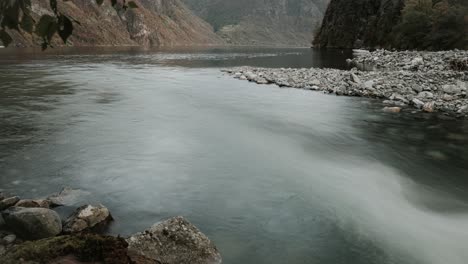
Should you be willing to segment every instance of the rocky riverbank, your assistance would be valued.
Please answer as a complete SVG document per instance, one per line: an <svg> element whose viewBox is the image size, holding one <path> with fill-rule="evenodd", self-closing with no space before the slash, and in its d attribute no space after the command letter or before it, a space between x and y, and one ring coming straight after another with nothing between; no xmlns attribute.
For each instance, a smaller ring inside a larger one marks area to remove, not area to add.
<svg viewBox="0 0 468 264"><path fill-rule="evenodd" d="M21 199L16 196L8 196L0 193L0 262L5 264L22 263L34 264L38 263L101 263L124 264L130 263L137 264L161 263L174 264L182 263L205 264L217 264L222 262L220 254L212 242L192 224L182 217L175 217L159 223L144 231L126 238L102 235L102 231L114 220L106 206L87 204L77 207L69 217L63 220L54 209L63 205L73 204L75 199L84 192L65 187L61 192L42 199Z"/></svg>
<svg viewBox="0 0 468 264"><path fill-rule="evenodd" d="M319 91L336 95L357 96L376 98L380 98L387 107L384 111L397 112L417 109L427 112L440 112L456 116L468 116L468 51L420 52L392 52L384 50L378 50L373 52L365 51L356 51L354 57L347 60L352 70L322 69L315 68L307 69L282 69L242 67L224 70L235 78L242 80L246 80L260 84L275 84L281 87L288 87Z"/></svg>

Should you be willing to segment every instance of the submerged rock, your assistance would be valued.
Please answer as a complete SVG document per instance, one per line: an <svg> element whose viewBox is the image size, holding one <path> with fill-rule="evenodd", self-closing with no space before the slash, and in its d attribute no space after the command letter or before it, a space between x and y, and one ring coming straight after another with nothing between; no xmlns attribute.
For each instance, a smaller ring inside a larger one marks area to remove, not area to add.
<svg viewBox="0 0 468 264"><path fill-rule="evenodd" d="M192 224L182 217L176 217L155 225L148 230L131 236L127 240L129 247L129 256L134 257L143 256L158 263L173 264L187 263L194 264L218 264L222 262L221 256L217 249L211 241Z"/></svg>
<svg viewBox="0 0 468 264"><path fill-rule="evenodd" d="M80 207L66 220L63 230L66 233L75 233L85 231L89 231L99 229L104 227L113 219L109 211L105 206L101 205L95 206L89 205L85 205Z"/></svg>
<svg viewBox="0 0 468 264"><path fill-rule="evenodd" d="M61 220L58 214L50 209L42 208L31 208L13 207L2 213L7 228L24 239L31 240L46 238L58 235L62 230L62 225Z"/></svg>
<svg viewBox="0 0 468 264"><path fill-rule="evenodd" d="M68 206L72 206L77 204L85 197L89 195L90 195L90 193L79 189L73 189L69 187L64 187L60 192L52 195L48 197L47 198L46 200L50 201L50 206L53 207L66 205Z"/></svg>

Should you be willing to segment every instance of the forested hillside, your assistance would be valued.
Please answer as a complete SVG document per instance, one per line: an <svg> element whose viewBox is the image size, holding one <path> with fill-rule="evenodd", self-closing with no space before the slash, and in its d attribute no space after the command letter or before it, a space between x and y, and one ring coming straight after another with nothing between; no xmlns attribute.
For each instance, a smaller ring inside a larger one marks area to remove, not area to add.
<svg viewBox="0 0 468 264"><path fill-rule="evenodd" d="M368 47L372 48L381 47L403 49L420 49L439 50L456 48L461 49L468 49L468 1L464 0L368 0L361 1L353 0L332 0L327 10L322 26L313 43L319 47L350 48Z"/></svg>

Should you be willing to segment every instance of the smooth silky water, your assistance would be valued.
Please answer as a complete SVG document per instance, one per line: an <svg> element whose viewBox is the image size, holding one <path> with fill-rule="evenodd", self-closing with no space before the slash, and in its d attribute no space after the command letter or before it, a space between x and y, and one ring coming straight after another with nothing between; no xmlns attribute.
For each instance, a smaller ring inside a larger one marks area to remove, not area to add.
<svg viewBox="0 0 468 264"><path fill-rule="evenodd" d="M351 55L349 51L318 52L308 49L285 49L211 48L207 49L155 50L122 49L50 50L45 52L3 49L0 54L0 189L26 197L41 197L69 186L91 192L82 202L101 202L110 209L115 218L109 233L127 235L142 230L161 220L178 215L186 216L215 242L227 264L298 263L369 264L466 264L468 260L468 122L430 114L388 114L381 111L382 105L378 101L360 98L341 97L297 89L287 89L235 80L219 71L223 67L246 65L270 67L323 67L346 68L344 60Z"/></svg>

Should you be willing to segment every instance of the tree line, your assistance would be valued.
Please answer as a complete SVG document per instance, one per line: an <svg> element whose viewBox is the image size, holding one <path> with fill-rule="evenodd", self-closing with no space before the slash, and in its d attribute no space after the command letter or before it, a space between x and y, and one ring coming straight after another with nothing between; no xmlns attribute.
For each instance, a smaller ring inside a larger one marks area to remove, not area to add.
<svg viewBox="0 0 468 264"><path fill-rule="evenodd" d="M401 49L444 50L457 48L460 49L468 49L468 0L406 0L405 5L402 11L400 22L393 28L391 46Z"/></svg>

